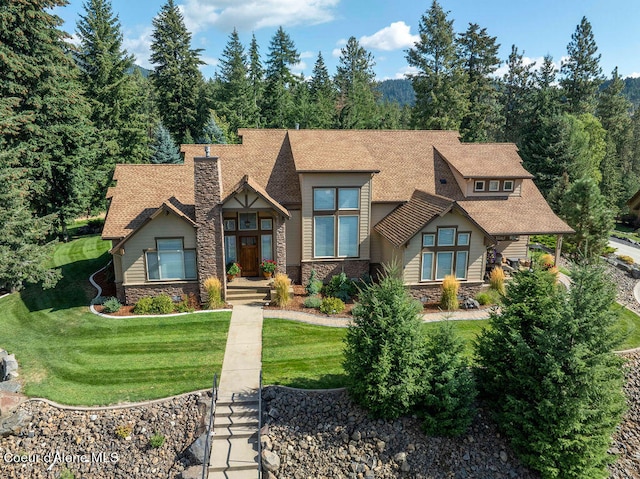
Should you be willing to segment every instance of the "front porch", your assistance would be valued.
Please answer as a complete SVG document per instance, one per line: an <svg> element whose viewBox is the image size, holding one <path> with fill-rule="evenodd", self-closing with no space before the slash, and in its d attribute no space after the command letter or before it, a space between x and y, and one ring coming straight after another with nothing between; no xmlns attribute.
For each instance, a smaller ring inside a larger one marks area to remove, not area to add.
<svg viewBox="0 0 640 479"><path fill-rule="evenodd" d="M256 276L246 277L241 276L234 278L231 282L227 282L226 301L233 304L262 303L270 301L271 295L271 286L274 280Z"/></svg>

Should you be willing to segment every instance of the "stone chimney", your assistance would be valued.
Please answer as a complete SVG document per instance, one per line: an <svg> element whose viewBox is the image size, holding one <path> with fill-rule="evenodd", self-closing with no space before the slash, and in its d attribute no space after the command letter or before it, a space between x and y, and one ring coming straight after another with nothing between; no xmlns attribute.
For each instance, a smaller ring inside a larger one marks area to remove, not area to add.
<svg viewBox="0 0 640 479"><path fill-rule="evenodd" d="M220 165L218 157L207 157L194 157L194 183L195 213L197 228L197 258L200 298L203 303L207 302L209 296L204 288L204 281L209 277L218 277L223 284L223 292L226 291L226 280L224 258L224 239L222 213L222 182Z"/></svg>

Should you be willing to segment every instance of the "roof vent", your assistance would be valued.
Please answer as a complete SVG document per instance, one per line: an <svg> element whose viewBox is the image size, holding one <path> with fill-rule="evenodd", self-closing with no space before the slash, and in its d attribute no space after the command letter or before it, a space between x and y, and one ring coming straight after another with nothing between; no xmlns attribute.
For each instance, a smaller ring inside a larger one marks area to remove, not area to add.
<svg viewBox="0 0 640 479"><path fill-rule="evenodd" d="M208 145L204 147L205 152L205 156L208 157L210 156L210 145L209 147Z"/></svg>
<svg viewBox="0 0 640 479"><path fill-rule="evenodd" d="M438 181L440 181L440 184L447 184L447 180L444 178L442 178Z"/></svg>

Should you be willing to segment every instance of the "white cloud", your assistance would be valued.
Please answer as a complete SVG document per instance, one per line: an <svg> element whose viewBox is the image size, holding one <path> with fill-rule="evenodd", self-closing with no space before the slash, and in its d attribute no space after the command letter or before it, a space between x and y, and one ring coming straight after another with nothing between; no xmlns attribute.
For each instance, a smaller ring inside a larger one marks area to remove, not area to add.
<svg viewBox="0 0 640 479"><path fill-rule="evenodd" d="M316 55L317 54L311 51L304 51L299 54L300 58L303 59L314 58Z"/></svg>
<svg viewBox="0 0 640 479"><path fill-rule="evenodd" d="M257 30L261 28L282 26L289 27L297 25L316 24L328 22L334 19L333 9L341 0L187 0L180 8L184 16L187 28L193 33L212 26L216 27L223 31L230 31L234 27L241 31Z"/></svg>
<svg viewBox="0 0 640 479"><path fill-rule="evenodd" d="M152 69L153 66L150 62L150 49L152 41L152 34L153 30L152 27L147 27L136 36L132 36L136 33L129 32L125 32L123 43L124 48L129 52L127 53L134 55L136 64L148 69Z"/></svg>
<svg viewBox="0 0 640 479"><path fill-rule="evenodd" d="M640 72L633 72L626 77L624 78L639 78L640 76Z"/></svg>
<svg viewBox="0 0 640 479"><path fill-rule="evenodd" d="M205 61L205 65L201 65L201 69L203 67L215 67L219 64L219 60L217 58L205 56L201 56L200 58L204 63Z"/></svg>
<svg viewBox="0 0 640 479"><path fill-rule="evenodd" d="M393 78L396 79L404 79L408 77L408 75L416 74L419 73L419 69L416 67L407 65L398 71Z"/></svg>
<svg viewBox="0 0 640 479"><path fill-rule="evenodd" d="M337 47L332 50L332 56L336 58L339 58L342 52L341 51L343 47L347 45L347 39L342 38L335 43Z"/></svg>
<svg viewBox="0 0 640 479"><path fill-rule="evenodd" d="M291 71L297 74L299 74L303 72L307 67L308 66L306 62L302 61L299 62L291 66Z"/></svg>
<svg viewBox="0 0 640 479"><path fill-rule="evenodd" d="M544 56L532 58L524 56L522 60L524 65L533 65L532 71L535 72L540 69L544 62ZM508 66L506 62L505 62L500 65L500 66L494 73L494 77L501 78L508 73ZM553 63L556 69L557 74L560 70L561 64L569 58L568 56L564 56L558 61L554 61Z"/></svg>
<svg viewBox="0 0 640 479"><path fill-rule="evenodd" d="M386 51L396 50L408 47L412 47L415 43L419 41L419 35L412 35L410 32L410 26L403 21L394 22L370 36L364 36L360 38L360 43L363 47L376 49Z"/></svg>

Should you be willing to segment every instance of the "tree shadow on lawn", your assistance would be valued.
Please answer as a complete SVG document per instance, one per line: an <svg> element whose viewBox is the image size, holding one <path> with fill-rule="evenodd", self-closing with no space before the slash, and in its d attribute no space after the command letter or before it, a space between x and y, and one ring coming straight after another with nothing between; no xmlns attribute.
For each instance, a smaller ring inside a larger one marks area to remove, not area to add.
<svg viewBox="0 0 640 479"><path fill-rule="evenodd" d="M62 277L54 288L44 289L41 284L29 286L20 293L22 300L30 312L35 312L44 310L59 311L89 305L92 298L96 296L97 291L89 281L89 277L99 269L106 265L110 258L109 252L105 252L97 258L77 261L60 266Z"/></svg>
<svg viewBox="0 0 640 479"><path fill-rule="evenodd" d="M280 381L274 385L278 385L302 389L330 389L346 387L349 385L348 375L344 374L326 374L316 378L300 377L292 378L288 380Z"/></svg>

